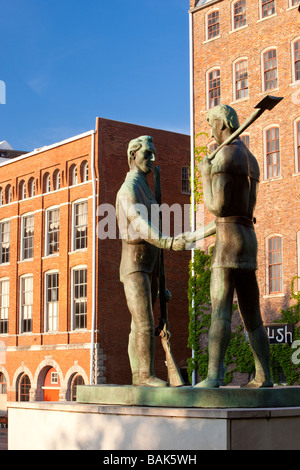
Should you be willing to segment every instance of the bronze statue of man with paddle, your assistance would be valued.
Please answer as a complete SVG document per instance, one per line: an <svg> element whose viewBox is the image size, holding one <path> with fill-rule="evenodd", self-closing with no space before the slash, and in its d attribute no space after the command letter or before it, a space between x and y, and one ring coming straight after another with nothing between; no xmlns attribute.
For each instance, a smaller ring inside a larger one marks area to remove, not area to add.
<svg viewBox="0 0 300 470"><path fill-rule="evenodd" d="M215 217L215 221L191 234L185 234L186 241L191 242L216 234L216 238L211 267L211 292L212 320L209 335L209 363L207 377L195 387L215 388L220 386L221 369L231 333L231 322L233 295L236 289L241 317L248 335L255 362L255 378L244 387L252 388L273 387L270 375L269 341L262 321L259 298L259 291L256 277L257 261L257 241L254 229L254 212L259 182L259 167L256 159L238 136L267 109L271 110L282 98L266 96L257 106L254 114L240 127L238 117L234 109L225 105L220 105L210 110L207 118L218 147L213 153L202 160L199 167L203 181L204 205Z"/></svg>

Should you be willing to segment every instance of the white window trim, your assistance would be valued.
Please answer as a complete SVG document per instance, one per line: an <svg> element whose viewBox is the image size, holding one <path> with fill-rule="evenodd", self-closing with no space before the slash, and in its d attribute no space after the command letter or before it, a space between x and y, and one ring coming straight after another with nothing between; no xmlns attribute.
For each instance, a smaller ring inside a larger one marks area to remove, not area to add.
<svg viewBox="0 0 300 470"><path fill-rule="evenodd" d="M0 285L3 282L8 282L8 300L9 298L8 303L8 322L9 320L9 312L10 296L10 278L8 277L4 277L0 278ZM0 336L4 336L9 334L8 333L1 333Z"/></svg>
<svg viewBox="0 0 300 470"><path fill-rule="evenodd" d="M280 128L279 124L270 124L270 125L263 129L263 139L264 159L264 167L263 171L264 177L264 181L271 181L273 180L282 178L282 160L281 155L282 157L281 148L281 141ZM278 128L279 130L279 142L280 162L280 174L274 177L268 178L267 165L267 131L273 128Z"/></svg>
<svg viewBox="0 0 300 470"><path fill-rule="evenodd" d="M279 63L278 50L277 46L270 46L266 48L261 52L261 76L262 92L265 93L269 93L269 92L277 90L279 87ZM269 89L267 90L265 86L264 64L264 54L270 50L276 50L277 70L277 85L275 88Z"/></svg>
<svg viewBox="0 0 300 470"><path fill-rule="evenodd" d="M292 74L292 85L295 84L299 85L298 84L300 83L300 79L296 80L295 73L295 57L294 46L296 42L300 40L300 36L296 38L291 42L291 56ZM295 6L300 6L300 4L298 5Z"/></svg>
<svg viewBox="0 0 300 470"><path fill-rule="evenodd" d="M275 1L275 13L274 13L271 15L269 15L265 17L262 16L262 0L259 0L259 18L258 22L266 20L270 18L274 18L272 17L277 16L277 9L276 0Z"/></svg>
<svg viewBox="0 0 300 470"><path fill-rule="evenodd" d="M220 92L222 91L221 89L221 67L217 65L218 66L211 67L206 73L206 106L207 110L213 109L209 107L209 75L212 71L217 70L219 70L220 72ZM221 96L222 98L222 95Z"/></svg>
<svg viewBox="0 0 300 470"><path fill-rule="evenodd" d="M5 266L10 264L10 260L8 262L2 263L1 262L1 246L2 242L1 237L1 224L8 222L10 223L10 239L9 244L11 249L11 220L10 218L6 218L1 220L0 221L0 266ZM9 258L10 259L10 255Z"/></svg>
<svg viewBox="0 0 300 470"><path fill-rule="evenodd" d="M60 206L54 205L56 206L47 207L49 208L45 209L45 244L44 249L45 257L59 256L59 252L56 252L52 254L49 254L48 246L49 246L48 227L48 221L49 213L50 211L58 209L59 211L59 217L60 215ZM59 227L59 233L60 231L60 225Z"/></svg>
<svg viewBox="0 0 300 470"><path fill-rule="evenodd" d="M74 331L87 331L87 328L81 329L75 329L75 320L74 301L74 272L79 270L86 269L87 273L88 271L87 265L78 265L71 268L71 330ZM88 289L88 284L87 287Z"/></svg>
<svg viewBox="0 0 300 470"><path fill-rule="evenodd" d="M298 135L297 128L297 124L300 123L300 116L296 119L295 119L293 127L294 129L294 155L295 167L294 165L295 170L295 174L299 174L300 172L299 164L298 159L298 144L297 133Z"/></svg>
<svg viewBox="0 0 300 470"><path fill-rule="evenodd" d="M22 214L21 219L21 248L20 253L21 257L20 261L28 261L34 259L32 258L34 257L25 259L24 256L24 218L29 216L33 216L34 218L34 214L33 212L29 212L29 213Z"/></svg>
<svg viewBox="0 0 300 470"><path fill-rule="evenodd" d="M81 198L74 201L72 201L72 226L71 241L71 245L72 249L71 253L76 252L82 251L86 251L87 250L87 246L86 248L76 250L75 245L75 239L76 241L75 232L75 206L78 204L85 202L87 203L87 206L89 206L87 198ZM88 222L87 224L87 230L88 228Z"/></svg>
<svg viewBox="0 0 300 470"><path fill-rule="evenodd" d="M205 15L205 43L208 42L215 40L221 37L220 30L220 9L218 8L211 8ZM208 16L215 11L218 11L219 13L219 35L216 36L212 38L208 38Z"/></svg>
<svg viewBox="0 0 300 470"><path fill-rule="evenodd" d="M266 284L266 294L263 298L276 297L281 297L285 295L284 292L284 255L283 238L282 234L276 233L274 233L265 238L265 258L266 256L265 262ZM270 293L270 288L269 267L269 240L275 237L280 237L281 239L282 262L282 284L283 290L282 292L274 293Z"/></svg>
<svg viewBox="0 0 300 470"><path fill-rule="evenodd" d="M248 66L249 62L248 57L244 56L242 57L240 57L235 60L232 65L232 69L233 89L233 96L234 102L237 101L239 102L242 101L248 100L250 96L249 81L249 68ZM237 98L236 89L236 64L241 61L242 61L245 60L247 61L248 85L248 96L243 98Z"/></svg>
<svg viewBox="0 0 300 470"><path fill-rule="evenodd" d="M46 271L44 274L44 332L47 333L55 333L59 331L59 324L58 324L58 328L55 330L49 329L48 321L47 302L47 276L53 274L58 274L59 277L59 271L55 269L51 269L53 270ZM58 302L58 321L59 323L59 300ZM59 288L59 283L58 285L58 290ZM58 276L58 280L59 282L59 278Z"/></svg>
<svg viewBox="0 0 300 470"><path fill-rule="evenodd" d="M247 27L248 27L247 20L247 3L246 6L246 24L240 27L235 28L234 25L234 5L240 0L235 0L231 3L230 7L231 11L231 29L230 33L232 33L238 31Z"/></svg>
<svg viewBox="0 0 300 470"><path fill-rule="evenodd" d="M23 284L23 280L26 278L32 278L33 280L33 274L29 273L24 275L20 276L19 281L19 330L20 334L28 334L28 335L32 334L33 330L33 309L34 301L32 304L32 313L31 317L32 323L32 331L28 332L24 332L23 329L23 312L22 308L23 306L22 302ZM34 287L34 282L33 285Z"/></svg>

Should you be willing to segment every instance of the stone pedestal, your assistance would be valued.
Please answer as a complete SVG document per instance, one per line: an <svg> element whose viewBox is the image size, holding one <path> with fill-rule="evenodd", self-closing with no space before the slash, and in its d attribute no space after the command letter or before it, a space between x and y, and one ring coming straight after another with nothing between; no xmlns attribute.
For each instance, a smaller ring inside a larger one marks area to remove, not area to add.
<svg viewBox="0 0 300 470"><path fill-rule="evenodd" d="M133 456L135 451L172 451L177 453L181 451L215 450L300 450L300 406L296 403L300 392L299 387L285 387L276 389L244 390L230 388L218 389L194 389L187 387L176 389L152 389L140 387L100 386L91 387L78 387L78 401L90 400L95 403L56 402L8 403L8 413L9 427L8 442L9 450L88 450L131 451ZM207 407L202 406L204 398ZM224 406L217 405L222 400ZM228 406L234 402L236 406Z"/></svg>

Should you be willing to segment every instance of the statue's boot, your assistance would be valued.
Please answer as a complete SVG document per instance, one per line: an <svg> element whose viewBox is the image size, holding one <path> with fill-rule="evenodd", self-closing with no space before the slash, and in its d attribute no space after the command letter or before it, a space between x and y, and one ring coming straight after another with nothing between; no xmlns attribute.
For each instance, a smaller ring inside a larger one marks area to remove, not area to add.
<svg viewBox="0 0 300 470"><path fill-rule="evenodd" d="M255 364L255 378L247 384L242 387L244 388L254 388L273 387L273 383L271 379L270 368L270 359L269 342L265 327L262 325L253 331L248 333L250 345L253 353Z"/></svg>
<svg viewBox="0 0 300 470"><path fill-rule="evenodd" d="M168 383L156 377L154 371L154 362L155 336L147 333L139 333L134 335L131 334L129 347L130 361L132 369L132 381L133 385L137 386L160 387L164 387L168 386ZM133 346L135 343L135 349Z"/></svg>

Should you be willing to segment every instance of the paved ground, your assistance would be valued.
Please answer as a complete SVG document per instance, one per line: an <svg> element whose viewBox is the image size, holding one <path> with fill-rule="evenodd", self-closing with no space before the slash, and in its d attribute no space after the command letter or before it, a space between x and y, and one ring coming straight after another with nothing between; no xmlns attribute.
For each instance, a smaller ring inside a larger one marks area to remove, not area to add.
<svg viewBox="0 0 300 470"><path fill-rule="evenodd" d="M7 429L0 428L0 450L8 450L8 444Z"/></svg>

